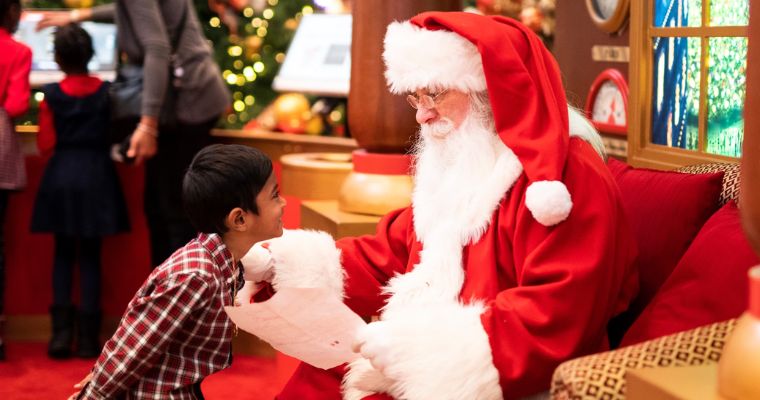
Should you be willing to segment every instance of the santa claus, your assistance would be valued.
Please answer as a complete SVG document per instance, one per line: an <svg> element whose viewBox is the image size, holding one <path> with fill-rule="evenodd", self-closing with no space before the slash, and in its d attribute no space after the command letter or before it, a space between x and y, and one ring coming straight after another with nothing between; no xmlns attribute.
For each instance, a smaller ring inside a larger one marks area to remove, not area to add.
<svg viewBox="0 0 760 400"><path fill-rule="evenodd" d="M387 27L384 55L390 90L407 94L421 127L415 154L413 205L390 213L380 221L375 235L335 241L324 232L292 230L262 247L257 245L243 261L248 277L268 276L274 287L327 287L360 315L380 315L360 333L354 347L363 357L340 370L324 371L303 364L278 399L355 399L390 396L399 399L484 399L519 398L548 390L553 368L566 359L608 349L606 326L610 318L625 308L638 286L632 264L636 249L624 218L618 191L604 164L599 138L582 116L568 109L556 62L535 34L515 20L464 13L429 12Z"/></svg>

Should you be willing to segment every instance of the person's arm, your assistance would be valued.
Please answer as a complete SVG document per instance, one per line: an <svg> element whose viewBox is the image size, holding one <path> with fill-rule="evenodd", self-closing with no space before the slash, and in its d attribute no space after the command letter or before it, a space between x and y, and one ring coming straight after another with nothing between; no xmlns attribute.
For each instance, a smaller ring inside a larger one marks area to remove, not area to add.
<svg viewBox="0 0 760 400"><path fill-rule="evenodd" d="M106 344L93 370L92 378L80 395L80 399L110 399L127 390L143 377L145 373L154 367L165 354L166 349L171 343L176 332L181 329L186 319L193 311L204 308L207 302L216 295L207 281L196 274L178 274L169 281L159 285L146 295L132 300L116 332Z"/></svg>
<svg viewBox="0 0 760 400"><path fill-rule="evenodd" d="M171 49L167 27L165 25L158 2L154 0L132 0L124 3L124 9L132 26L131 31L143 52L144 85L143 90L143 99L141 115L151 117L158 117L163 103L167 88L168 71L171 53ZM188 17L193 14L187 13Z"/></svg>
<svg viewBox="0 0 760 400"><path fill-rule="evenodd" d="M80 19L73 22L78 22L87 20L97 22L113 22L115 19L116 10L116 6L115 1L114 3L106 4L94 7L87 9L81 9L82 11ZM87 11L84 10L89 10L89 15L87 15Z"/></svg>
<svg viewBox="0 0 760 400"><path fill-rule="evenodd" d="M43 100L39 105L38 122L39 129L37 136L37 147L41 155L45 155L54 148L56 141L56 133L55 131L53 115L46 101Z"/></svg>
<svg viewBox="0 0 760 400"><path fill-rule="evenodd" d="M135 158L137 164L155 155L157 150L158 118L166 94L168 83L167 73L171 55L171 47L167 28L164 22L158 2L154 0L133 0L124 4L125 11L128 19L132 25L131 30L143 51L143 63L144 79L141 115L141 120L133 134L127 156ZM187 18L193 14L187 13Z"/></svg>
<svg viewBox="0 0 760 400"><path fill-rule="evenodd" d="M16 118L22 115L27 111L29 106L30 90L29 77L31 66L32 53L28 47L23 46L11 65L6 98L2 105L10 119Z"/></svg>
<svg viewBox="0 0 760 400"><path fill-rule="evenodd" d="M73 23L79 23L84 21L105 22L113 22L115 19L115 3L111 3L91 8L77 8L73 9L68 12L54 12L46 13L36 26L37 31L50 27L57 27Z"/></svg>
<svg viewBox="0 0 760 400"><path fill-rule="evenodd" d="M269 268L258 264L271 264L271 280L275 291L281 287L327 287L339 300L345 298L346 304L361 315L374 315L382 305L381 288L395 274L404 273L409 254L408 246L409 232L411 225L411 208L393 211L380 221L375 235L342 239L336 243L328 233L306 230L288 230L280 237L266 241L268 257L262 257L254 253L263 251L260 244L253 247L249 253L241 259L248 277L257 274L269 273Z"/></svg>

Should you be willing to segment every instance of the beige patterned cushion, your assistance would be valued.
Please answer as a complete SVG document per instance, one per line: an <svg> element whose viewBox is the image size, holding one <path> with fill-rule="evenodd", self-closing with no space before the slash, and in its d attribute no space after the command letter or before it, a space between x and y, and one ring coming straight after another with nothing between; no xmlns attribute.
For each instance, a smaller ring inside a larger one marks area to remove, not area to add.
<svg viewBox="0 0 760 400"><path fill-rule="evenodd" d="M733 319L663 337L615 350L570 360L562 364L555 370L550 391L552 399L565 400L596 399L625 400L625 371L630 368L640 368L697 365L718 362L725 340L735 326L737 320Z"/></svg>
<svg viewBox="0 0 760 400"><path fill-rule="evenodd" d="M720 204L721 206L725 204L730 200L735 200L738 204L738 199L740 176L740 163L710 163L708 164L701 164L684 167L675 170L679 172L697 174L711 173L719 171L723 171L724 175L722 184L723 188L720 199Z"/></svg>

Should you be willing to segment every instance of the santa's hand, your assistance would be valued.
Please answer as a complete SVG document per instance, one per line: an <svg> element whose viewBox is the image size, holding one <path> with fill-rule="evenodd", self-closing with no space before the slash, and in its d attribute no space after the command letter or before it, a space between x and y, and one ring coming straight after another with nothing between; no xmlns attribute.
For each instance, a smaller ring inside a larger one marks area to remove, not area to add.
<svg viewBox="0 0 760 400"><path fill-rule="evenodd" d="M257 293L259 289L259 285L252 281L245 281L244 285L237 293L235 299L235 306L239 306L243 304L248 304L252 302L252 297Z"/></svg>
<svg viewBox="0 0 760 400"><path fill-rule="evenodd" d="M270 283L274 276L274 260L267 246L267 243L258 243L251 248L246 255L241 258L241 262L244 268L244 278L246 281L261 282L266 281Z"/></svg>
<svg viewBox="0 0 760 400"><path fill-rule="evenodd" d="M388 322L382 321L377 321L369 324L363 327L357 332L356 339L352 346L353 351L360 354L371 363L373 368L383 374L393 361L393 342L392 333Z"/></svg>

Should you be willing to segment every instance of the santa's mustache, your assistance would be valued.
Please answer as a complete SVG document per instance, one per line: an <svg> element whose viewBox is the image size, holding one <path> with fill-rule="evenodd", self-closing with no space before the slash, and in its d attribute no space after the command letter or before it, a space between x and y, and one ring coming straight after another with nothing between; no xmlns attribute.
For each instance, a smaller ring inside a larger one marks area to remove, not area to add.
<svg viewBox="0 0 760 400"><path fill-rule="evenodd" d="M455 129L454 125L452 121L446 118L442 118L434 123L421 124L420 131L423 137L439 139L445 138L449 134Z"/></svg>

